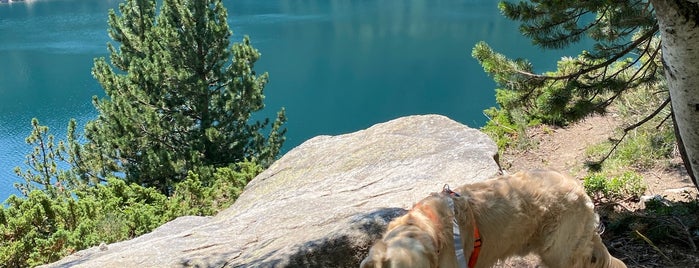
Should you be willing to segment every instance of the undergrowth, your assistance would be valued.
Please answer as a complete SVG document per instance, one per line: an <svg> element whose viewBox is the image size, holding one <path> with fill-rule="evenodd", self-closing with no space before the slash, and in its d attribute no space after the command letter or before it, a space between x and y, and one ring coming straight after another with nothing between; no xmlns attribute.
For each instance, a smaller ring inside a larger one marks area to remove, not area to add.
<svg viewBox="0 0 699 268"><path fill-rule="evenodd" d="M212 215L232 204L240 194L246 184L262 171L262 167L253 162L245 161L228 167L214 168L201 168L196 172L190 172L186 180L177 184L172 195L168 197L153 188L144 187L115 178L109 178L105 183L80 189L66 190L61 189L57 197L49 196L50 191L40 190L33 190L23 197L12 195L0 208L0 267L31 267L56 261L65 256L80 250L104 243L111 243L133 238L151 231L161 225L179 216L188 215Z"/></svg>
<svg viewBox="0 0 699 268"><path fill-rule="evenodd" d="M593 173L587 176L583 180L583 184L588 194L595 200L600 200L604 199L611 200L619 200L623 199L638 200L642 196L646 189L646 186L641 175L632 171L628 171L618 176L608 177L600 173Z"/></svg>
<svg viewBox="0 0 699 268"><path fill-rule="evenodd" d="M645 208L636 210L618 209L619 205L607 203L597 206L606 226L603 238L611 254L622 259L630 267L695 267L699 260L699 253L697 247L699 240L699 203L696 199L686 202L675 202L666 200L662 198L654 198L644 202Z"/></svg>
<svg viewBox="0 0 699 268"><path fill-rule="evenodd" d="M647 186L642 174L647 174L649 170L683 168L671 160L678 155L669 107L656 111L668 97L666 91L659 90L655 87L645 87L618 97L617 102L607 111L621 122L617 131L610 133L607 141L588 147L585 152L587 175L582 180L587 193L592 197L606 229L603 238L611 254L621 259L630 267L695 267L699 260L699 203L698 196L687 193L686 201L681 202L668 200L659 195L645 197ZM536 141L530 139L527 131L534 126L546 133L548 127L515 112L492 108L485 112L491 120L481 130L495 140L501 152L507 150L526 151L536 145ZM645 118L654 113L655 117Z"/></svg>
<svg viewBox="0 0 699 268"><path fill-rule="evenodd" d="M699 203L696 196L688 198L689 202L670 201L659 195L642 197L646 188L641 172L654 169L675 168L670 160L676 156L677 152L672 122L669 118L670 112L668 108L663 109L655 117L648 119L646 115L651 114L667 97L667 93L647 88L631 94L623 95L614 107L615 113L620 117L622 124L619 131L613 134L608 141L590 147L585 151L591 173L583 179L586 191L594 198L608 230L604 240L613 255L621 257L629 267L694 267L699 261L697 246L699 242ZM644 120L648 120L643 125L631 128Z"/></svg>

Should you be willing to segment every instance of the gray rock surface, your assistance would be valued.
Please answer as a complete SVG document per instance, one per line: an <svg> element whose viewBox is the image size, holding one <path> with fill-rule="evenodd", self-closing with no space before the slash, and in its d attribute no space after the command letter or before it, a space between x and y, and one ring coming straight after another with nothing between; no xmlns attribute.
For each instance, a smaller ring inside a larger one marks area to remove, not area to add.
<svg viewBox="0 0 699 268"><path fill-rule="evenodd" d="M431 192L440 191L445 183L454 186L486 179L500 172L496 161L497 147L485 134L440 115L406 116L346 135L314 137L290 151L247 185L243 193L232 206L213 217L180 217L149 233L131 240L82 250L48 267L329 267L357 267L373 240L379 238L387 222L402 214L416 202Z"/></svg>

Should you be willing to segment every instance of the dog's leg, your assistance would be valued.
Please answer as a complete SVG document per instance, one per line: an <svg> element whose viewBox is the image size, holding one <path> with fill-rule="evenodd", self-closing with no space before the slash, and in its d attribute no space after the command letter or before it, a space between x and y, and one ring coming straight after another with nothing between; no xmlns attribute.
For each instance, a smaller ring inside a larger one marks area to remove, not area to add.
<svg viewBox="0 0 699 268"><path fill-rule="evenodd" d="M591 265L590 267L611 268L626 268L627 266L620 260L612 256L608 251L606 247L603 243L599 235L595 234L593 238L593 246L592 259L599 263Z"/></svg>
<svg viewBox="0 0 699 268"><path fill-rule="evenodd" d="M543 246L538 252L543 262L547 267L554 268L558 267L562 268L577 267L575 268L592 267L586 263L593 250L594 242L590 235L591 234L598 236L595 232L594 227L597 221L594 212L583 203L579 205L573 205L569 207L566 214L561 215L558 219L558 223L547 224L556 228L547 234L543 234ZM587 261L583 259L587 256Z"/></svg>
<svg viewBox="0 0 699 268"><path fill-rule="evenodd" d="M560 267L583 268L626 268L626 265L618 259L610 255L607 249L600 238L599 234L594 233L590 239L590 243L584 248L588 250L579 250L573 254L567 262L563 259L563 266L558 266L562 264L552 264L551 256L547 256L545 263L548 267ZM543 256L541 261L544 261Z"/></svg>

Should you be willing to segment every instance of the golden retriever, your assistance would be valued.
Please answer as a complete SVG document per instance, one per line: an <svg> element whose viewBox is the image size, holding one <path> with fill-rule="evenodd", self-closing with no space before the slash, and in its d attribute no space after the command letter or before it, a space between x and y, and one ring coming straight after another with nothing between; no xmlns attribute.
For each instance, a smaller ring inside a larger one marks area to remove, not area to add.
<svg viewBox="0 0 699 268"><path fill-rule="evenodd" d="M512 256L522 256L532 253L539 255L543 264L550 268L570 268L597 267L626 268L625 263L610 255L596 230L600 222L592 202L579 181L555 171L547 170L533 170L506 175L456 188L452 194L455 218L458 223L465 256L470 256L479 247L474 245L478 239L474 238L476 228L480 234L479 251L473 267L491 267L499 260Z"/></svg>
<svg viewBox="0 0 699 268"><path fill-rule="evenodd" d="M434 193L417 203L406 215L396 218L390 223L383 237L372 246L368 255L361 263L361 268L412 267L449 268L458 267L453 241L452 222L454 218L458 224L465 256L469 256L468 268L492 267L498 261L513 256L522 256L532 253L539 255L543 264L550 268L626 268L625 263L610 255L597 232L599 221L592 202L578 181L553 170L531 170L503 176L477 183L464 185L452 191L447 188L440 194Z"/></svg>

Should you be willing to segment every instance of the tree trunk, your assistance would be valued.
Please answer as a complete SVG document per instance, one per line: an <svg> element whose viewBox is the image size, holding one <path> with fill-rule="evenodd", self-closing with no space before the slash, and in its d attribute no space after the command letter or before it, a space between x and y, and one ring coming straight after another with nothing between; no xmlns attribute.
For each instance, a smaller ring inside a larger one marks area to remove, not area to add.
<svg viewBox="0 0 699 268"><path fill-rule="evenodd" d="M678 145L686 168L695 185L699 188L697 181L699 177L699 0L651 0L661 32L662 56L666 80L670 95Z"/></svg>

